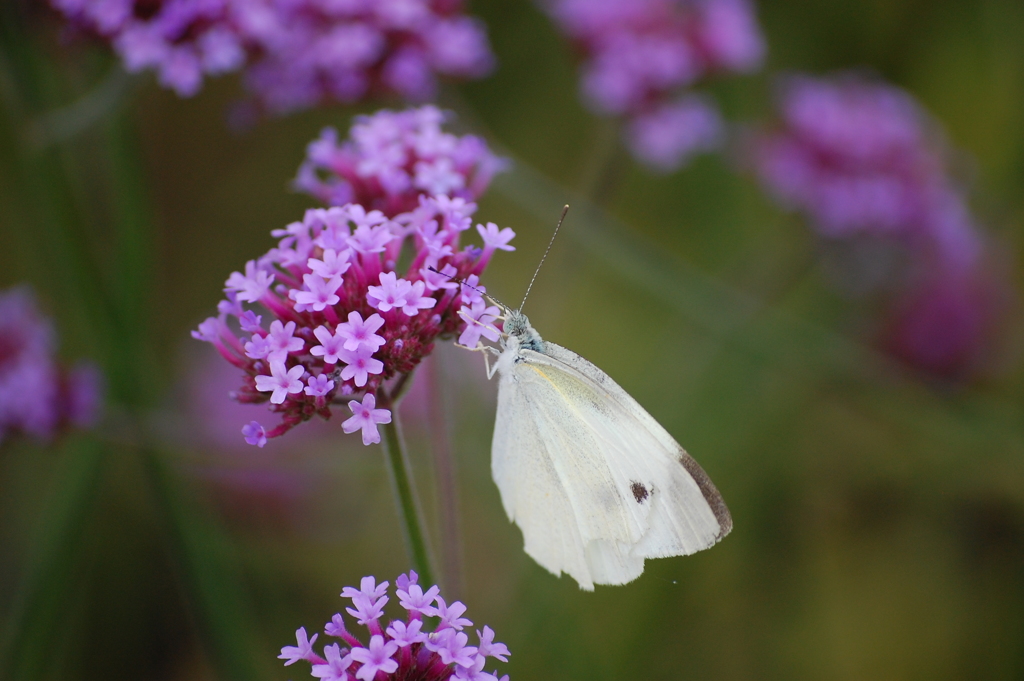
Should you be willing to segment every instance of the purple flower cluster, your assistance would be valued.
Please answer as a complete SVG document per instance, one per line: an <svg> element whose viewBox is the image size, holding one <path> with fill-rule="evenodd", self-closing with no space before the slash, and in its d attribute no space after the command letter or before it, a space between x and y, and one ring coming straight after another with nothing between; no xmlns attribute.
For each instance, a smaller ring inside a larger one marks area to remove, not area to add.
<svg viewBox="0 0 1024 681"><path fill-rule="evenodd" d="M506 167L506 161L494 155L481 138L472 135L458 136L442 131L445 114L431 105L397 112L384 110L358 119L351 129L350 139L339 144L336 129L328 128L308 146L307 157L299 170L293 186L330 205L355 203L393 215L415 209L421 194L448 196L473 201L483 194L495 174Z"/></svg>
<svg viewBox="0 0 1024 681"><path fill-rule="evenodd" d="M846 237L867 233L892 236L903 240L927 243L941 260L958 267L970 267L980 248L960 191L949 182L935 126L908 94L898 89L852 76L841 76L831 80L793 76L781 87L779 128L755 140L753 160L764 183L783 204L806 213L824 236Z"/></svg>
<svg viewBox="0 0 1024 681"><path fill-rule="evenodd" d="M982 268L961 276L950 276L940 272L927 276L901 294L887 320L881 341L885 349L897 358L932 375L948 379L962 380L990 368L1000 324L1009 306L1009 287L999 274Z"/></svg>
<svg viewBox="0 0 1024 681"><path fill-rule="evenodd" d="M627 143L635 157L661 171L679 168L695 153L714 148L721 140L722 126L717 109L708 99L677 93L712 73L753 71L761 66L765 49L750 0L541 0L562 30L577 44L586 58L581 85L587 102L599 113L628 117Z"/></svg>
<svg viewBox="0 0 1024 681"><path fill-rule="evenodd" d="M16 432L48 440L67 426L87 427L93 424L99 412L102 391L99 371L91 364L81 364L69 370L61 366L55 358L55 335L51 323L41 315L30 292L22 287L0 293L0 442Z"/></svg>
<svg viewBox="0 0 1024 681"><path fill-rule="evenodd" d="M281 241L261 258L247 262L244 272L233 272L225 284L226 299L219 304L219 315L202 322L193 337L213 344L223 357L244 371L244 384L233 396L242 403L268 403L283 419L269 432L255 420L242 429L248 443L263 447L268 440L317 415L330 419L332 405L347 403L352 415L341 426L346 433L361 431L364 445L381 441L377 425L391 421L391 411L377 405L379 389L392 377L407 376L432 349L435 338L458 335L460 343L475 346L481 335L491 338L498 309L486 304L478 278L497 250L512 250L513 230L490 223L475 225L484 245L460 248L461 233L470 229L476 205L462 198L419 194L415 209L392 216L355 203L307 211L303 219L273 233ZM395 267L407 243L413 251L406 272L400 276ZM259 304L269 321L250 308Z"/></svg>
<svg viewBox="0 0 1024 681"><path fill-rule="evenodd" d="M269 431L254 420L241 430L247 442L259 446L315 415L330 419L332 405L347 404L352 415L341 426L346 433L361 431L364 444L381 442L377 426L391 421L388 396L378 405L383 384L396 376L402 381L432 349L436 338L459 336L459 342L475 347L481 336L492 338L498 310L486 304L478 279L497 250L512 251L513 230L490 223L475 225L484 245L460 247L461 233L471 229L476 199L502 164L478 137L457 137L441 131L442 114L431 106L399 112L383 111L355 122L350 140L338 145L333 131L310 145L309 158L300 170L297 186L337 206L308 210L303 219L273 233L279 245L228 278L218 316L206 319L192 336L212 343L227 360L244 371L244 385L232 395L241 403L268 403L283 421ZM403 276L395 270L401 256L411 258ZM268 316L269 325L248 306L258 305Z"/></svg>
<svg viewBox="0 0 1024 681"><path fill-rule="evenodd" d="M951 181L946 168L945 151L937 126L908 94L896 88L854 75L842 75L829 79L794 76L782 84L779 101L780 119L776 128L753 137L749 155L764 185L783 205L806 214L820 234L829 239L880 239L898 244L908 258L895 292L899 298L885 344L906 360L939 375L952 376L964 373L982 349L991 328L991 288L982 270L983 238L971 220L963 191Z"/></svg>
<svg viewBox="0 0 1024 681"><path fill-rule="evenodd" d="M459 600L447 605L435 585L424 591L417 581L417 574L411 571L396 580L396 591L400 604L409 613L404 620L392 620L385 626L381 622L384 606L390 600L387 595L388 581L377 584L372 576L364 577L359 588L346 587L340 596L351 599L353 606L345 611L369 631L370 638L368 646L346 629L344 616L337 612L325 626L324 633L342 642L324 646L322 656L313 650L318 634L308 637L304 627L296 631L297 645L283 647L279 656L288 666L303 659L312 665L311 676L327 681L443 681L451 679L463 681L508 681L508 677L482 671L489 656L506 663L509 652L505 645L494 641L494 632L487 626L477 631L478 645L471 646L464 629L474 624L462 616L467 609ZM434 631L425 631L425 617L439 618Z"/></svg>
<svg viewBox="0 0 1024 681"><path fill-rule="evenodd" d="M204 77L245 69L246 84L270 111L281 112L309 107L328 100L354 102L374 93L395 93L408 100L421 101L434 96L437 75L461 78L479 78L491 70L494 61L483 26L463 13L461 0L50 0L79 27L110 41L128 71L155 69L161 84L186 97L198 92Z"/></svg>

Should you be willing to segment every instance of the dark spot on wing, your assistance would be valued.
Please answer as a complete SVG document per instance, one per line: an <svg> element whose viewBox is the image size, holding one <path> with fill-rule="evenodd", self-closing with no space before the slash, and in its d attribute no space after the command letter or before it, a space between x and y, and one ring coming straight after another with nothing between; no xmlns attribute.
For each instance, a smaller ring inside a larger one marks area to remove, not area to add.
<svg viewBox="0 0 1024 681"><path fill-rule="evenodd" d="M641 503L648 498L649 494L648 490L641 482L633 481L630 486L631 491L637 503Z"/></svg>

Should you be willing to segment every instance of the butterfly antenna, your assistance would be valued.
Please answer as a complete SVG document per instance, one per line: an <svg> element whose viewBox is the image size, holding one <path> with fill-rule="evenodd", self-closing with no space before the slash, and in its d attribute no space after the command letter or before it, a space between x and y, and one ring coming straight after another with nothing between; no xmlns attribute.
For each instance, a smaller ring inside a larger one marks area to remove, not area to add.
<svg viewBox="0 0 1024 681"><path fill-rule="evenodd" d="M518 311L521 312L528 296L543 264L551 249L556 236L566 216L569 209L569 205L565 205L562 212L553 234L529 284L521 304Z"/></svg>
<svg viewBox="0 0 1024 681"><path fill-rule="evenodd" d="M429 266L427 269L437 274L447 277L449 280L466 287L470 288L490 300L503 309L510 309L493 296L478 288L467 283L464 279L439 271L434 266Z"/></svg>

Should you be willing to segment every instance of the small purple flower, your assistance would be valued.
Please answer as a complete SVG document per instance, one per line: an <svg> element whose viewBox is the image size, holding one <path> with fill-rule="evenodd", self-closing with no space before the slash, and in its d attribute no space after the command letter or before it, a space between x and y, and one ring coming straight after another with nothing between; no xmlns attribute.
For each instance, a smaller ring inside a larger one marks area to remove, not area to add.
<svg viewBox="0 0 1024 681"><path fill-rule="evenodd" d="M225 283L225 291L237 293L237 299L242 302L257 302L267 293L274 280L274 275L260 268L255 261L246 262L245 273L233 272Z"/></svg>
<svg viewBox="0 0 1024 681"><path fill-rule="evenodd" d="M385 596L377 600L375 600L362 593L352 597L354 608L346 608L346 612L357 619L358 623L365 626L372 622L376 622L383 614L383 608L389 599Z"/></svg>
<svg viewBox="0 0 1024 681"><path fill-rule="evenodd" d="M219 341L220 330L222 322L217 318L212 317L206 319L198 325L197 329L191 332L193 338L206 342L214 343Z"/></svg>
<svg viewBox="0 0 1024 681"><path fill-rule="evenodd" d="M349 314L347 322L338 325L337 334L344 339L344 349L354 351L364 346L374 353L386 342L384 338L374 333L384 325L384 319L376 313L371 315L364 321L358 311L354 311Z"/></svg>
<svg viewBox="0 0 1024 681"><path fill-rule="evenodd" d="M478 647L478 651L481 655L493 657L503 662L507 662L507 656L510 654L507 647L502 643L496 643L493 641L495 633L489 626L485 625L482 632L477 629L477 634L480 642Z"/></svg>
<svg viewBox="0 0 1024 681"><path fill-rule="evenodd" d="M364 578L360 589L346 587L342 592L343 597L352 599L355 607L346 610L370 631L369 644L364 646L359 638L346 630L342 615L336 614L325 627L326 634L344 639L348 652L337 643L323 647L323 659L312 650L312 641L306 641L304 628L296 632L299 645L283 648L281 657L288 665L303 658L312 664L312 676L329 681L339 681L355 678L361 681L396 681L400 679L430 679L438 681L498 681L497 672L490 674L482 672L489 657L505 662L509 653L507 647L494 641L494 632L488 627L477 633L479 646L469 645L468 635L441 622L441 629L432 632L424 631L426 624L421 617L421 610L408 608L406 597L414 588L419 593L415 572L396 579L401 604L409 611L406 620L392 620L383 627L380 621L383 605L387 600L387 581L378 585L372 577ZM437 586L428 589L432 601L437 595ZM447 612L454 613L457 608L454 602Z"/></svg>
<svg viewBox="0 0 1024 681"><path fill-rule="evenodd" d="M361 402L353 399L348 403L354 415L342 424L342 428L345 433L351 433L361 429L363 442L364 445L379 443L381 438L377 429L377 424L390 423L392 418L389 409L376 409L376 400L372 394L367 394Z"/></svg>
<svg viewBox="0 0 1024 681"><path fill-rule="evenodd" d="M322 681L348 681L350 678L346 670L351 666L353 659L350 655L342 656L340 647L337 643L329 646L324 646L324 656L326 659L323 664L313 664L311 672L312 676L322 679Z"/></svg>
<svg viewBox="0 0 1024 681"><path fill-rule="evenodd" d="M390 582L384 581L378 584L373 576L366 576L361 579L359 590L352 587L344 587L341 593L341 597L353 599L360 596L375 600L384 598Z"/></svg>
<svg viewBox="0 0 1024 681"><path fill-rule="evenodd" d="M425 285L422 281L410 282L404 279L397 279L394 272L381 273L379 279L381 286L370 286L368 290L367 301L381 312L387 312L393 309L399 309L407 316L414 316L422 309L432 308L436 303L436 299L424 295Z"/></svg>
<svg viewBox="0 0 1024 681"><path fill-rule="evenodd" d="M286 646L281 649L281 653L277 658L285 660L285 666L291 665L300 660L304 660L311 661L319 657L313 652L312 647L315 643L319 635L315 633L311 639L308 638L304 627L300 627L296 632L297 646Z"/></svg>
<svg viewBox="0 0 1024 681"><path fill-rule="evenodd" d="M287 370L283 362L271 360L270 364L271 376L255 376L256 389L262 392L272 392L270 399L272 404L282 404L288 394L300 393L303 391L302 378L306 370L300 365Z"/></svg>
<svg viewBox="0 0 1024 681"><path fill-rule="evenodd" d="M443 269L438 271L428 268L422 268L419 273L426 285L426 289L430 291L436 291L442 289L456 289L460 285L454 280L458 272L450 265L446 265Z"/></svg>
<svg viewBox="0 0 1024 681"><path fill-rule="evenodd" d="M411 583L404 590L400 584L397 592L402 606L411 613L416 614L423 614L429 616L434 616L434 605L439 593L439 587L435 586L431 586L425 593L419 584Z"/></svg>
<svg viewBox="0 0 1024 681"><path fill-rule="evenodd" d="M271 361L276 360L283 361L288 354L301 351L304 347L304 343L301 338L294 337L296 326L295 322L290 321L283 325L280 321L276 320L271 323L267 339L270 349L268 356Z"/></svg>
<svg viewBox="0 0 1024 681"><path fill-rule="evenodd" d="M239 325L242 331L249 333L256 333L262 331L261 323L262 319L262 315L256 315L252 310L245 310L239 316Z"/></svg>
<svg viewBox="0 0 1024 681"><path fill-rule="evenodd" d="M514 247L508 244L515 236L515 232L510 228L499 229L495 223L488 222L486 226L477 224L477 229L484 241L485 245L485 251L498 249L508 251L515 251Z"/></svg>
<svg viewBox="0 0 1024 681"><path fill-rule="evenodd" d="M421 631L423 622L420 620L413 620L408 623L400 621L394 621L387 627L386 634L400 647L407 647L417 643L421 643L427 640L427 636Z"/></svg>
<svg viewBox="0 0 1024 681"><path fill-rule="evenodd" d="M398 662L392 659L399 647L394 641L385 642L384 636L373 635L368 648L353 648L350 654L352 660L362 664L361 668L356 671L356 677L364 681L372 681L378 672L390 674L398 670Z"/></svg>
<svg viewBox="0 0 1024 681"><path fill-rule="evenodd" d="M332 334L330 330L325 326L318 326L314 331L314 335L321 344L313 347L310 351L311 355L318 357L322 357L324 362L329 365L337 364L344 345L345 336L338 329Z"/></svg>
<svg viewBox="0 0 1024 681"><path fill-rule="evenodd" d="M325 249L320 259L314 258L310 258L308 262L308 266L313 272L326 280L330 280L335 278L339 278L346 273L351 266L349 260L351 253L348 249L344 250L339 253L333 249Z"/></svg>
<svg viewBox="0 0 1024 681"><path fill-rule="evenodd" d="M444 664L454 665L462 667L471 667L475 661L477 649L472 646L468 646L468 638L466 634L449 629L436 631L431 637L437 637L437 641L432 649L428 641L427 647L436 651Z"/></svg>
<svg viewBox="0 0 1024 681"><path fill-rule="evenodd" d="M315 397L324 397L334 388L335 384L334 380L329 379L327 375L322 374L314 377L310 376L304 389L304 394Z"/></svg>
<svg viewBox="0 0 1024 681"><path fill-rule="evenodd" d="M339 612L332 617L332 621L326 624L324 630L327 635L335 637L342 637L346 635L347 631L344 625L344 621L343 617Z"/></svg>
<svg viewBox="0 0 1024 681"><path fill-rule="evenodd" d="M343 381L352 380L356 387L365 387L370 374L374 375L382 373L384 368L383 362L372 357L373 352L368 346L359 346L357 350L351 351L346 348L342 348L339 354L339 359L347 365L342 370L340 376Z"/></svg>
<svg viewBox="0 0 1024 681"><path fill-rule="evenodd" d="M387 225L369 226L361 223L347 241L352 248L359 253L383 253L387 244L394 240L396 236Z"/></svg>
<svg viewBox="0 0 1024 681"><path fill-rule="evenodd" d="M251 340L245 343L244 347L245 355L251 359L259 360L266 359L271 353L271 342L269 337L257 333L253 335Z"/></svg>
<svg viewBox="0 0 1024 681"><path fill-rule="evenodd" d="M456 601L449 605L446 604L443 598L439 597L436 600L437 604L432 614L439 617L443 626L452 628L460 631L467 626L474 624L469 620L462 617L467 608L463 603Z"/></svg>
<svg viewBox="0 0 1024 681"><path fill-rule="evenodd" d="M474 302L471 308L463 307L458 314L467 322L465 328L457 341L459 345L470 348L476 348L482 336L494 342L498 341L501 332L492 324L500 314L500 310L495 306L489 306L481 299Z"/></svg>
<svg viewBox="0 0 1024 681"><path fill-rule="evenodd" d="M265 429L256 421L252 421L242 428L242 433L245 439L248 444L257 446L261 448L266 445L267 439Z"/></svg>
<svg viewBox="0 0 1024 681"><path fill-rule="evenodd" d="M308 274L303 276L304 286L303 290L293 289L288 294L296 302L296 310L301 312L311 310L319 313L329 306L333 306L340 302L340 297L335 293L342 285L342 278L338 276L327 279L315 274Z"/></svg>

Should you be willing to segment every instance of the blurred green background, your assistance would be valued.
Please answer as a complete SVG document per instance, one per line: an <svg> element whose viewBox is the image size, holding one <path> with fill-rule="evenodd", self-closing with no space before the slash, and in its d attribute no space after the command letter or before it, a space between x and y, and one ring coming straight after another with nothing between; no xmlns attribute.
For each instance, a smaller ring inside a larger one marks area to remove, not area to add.
<svg viewBox="0 0 1024 681"><path fill-rule="evenodd" d="M521 297L565 201L574 206L525 310L541 334L600 365L650 411L708 471L732 510L736 528L722 544L692 557L651 561L637 583L582 593L570 578L555 579L523 554L521 535L506 520L488 469L495 389L477 356L440 346L402 411L419 487L436 535L438 510L430 443L448 433L458 466L462 575L444 586L509 646L511 679L1024 679L1024 375L1019 361L1020 319L1013 310L996 368L967 385L939 385L871 349L865 311L838 293L821 269L813 233L799 218L781 212L727 159L705 156L680 173L654 176L609 146L610 126L581 107L573 54L545 17L530 2L477 1L470 8L487 22L500 67L493 77L446 91L440 103L458 113L455 129L483 134L516 164L484 197L476 218L516 229L518 251L496 258L484 280L505 301ZM234 77L210 81L196 98L181 101L148 78L124 79L103 50L63 44L55 16L8 2L3 10L0 286L29 281L56 319L67 358L94 357L107 369L111 403L100 431L67 437L51 448L18 441L0 447L0 677L21 679L304 679L306 669L281 667L275 656L300 625L315 630L343 605L336 594L368 573L391 581L408 564L381 454L341 435L337 424L303 427L261 451L238 443L250 409L226 403L233 376L187 333L214 310L225 276L271 246L270 231L298 218L312 202L287 188L308 144L326 124L345 130L356 110L327 107L234 130L226 121L241 88ZM1009 263L1020 262L1024 207L1024 7L1018 0L774 0L758 4L770 54L763 73L710 84L732 121L756 121L770 115L773 75L863 67L910 91L942 122L972 184L974 215ZM124 100L80 131L39 122L98 87ZM587 197L610 153L617 169L614 190ZM443 428L427 404L440 393L447 410ZM223 431L209 424L223 407ZM203 387L223 373L223 389ZM89 285L111 293L99 301Z"/></svg>

